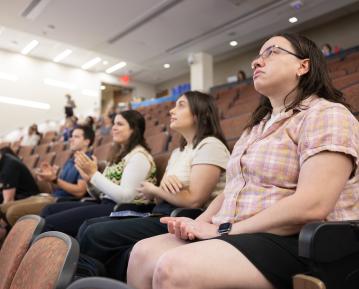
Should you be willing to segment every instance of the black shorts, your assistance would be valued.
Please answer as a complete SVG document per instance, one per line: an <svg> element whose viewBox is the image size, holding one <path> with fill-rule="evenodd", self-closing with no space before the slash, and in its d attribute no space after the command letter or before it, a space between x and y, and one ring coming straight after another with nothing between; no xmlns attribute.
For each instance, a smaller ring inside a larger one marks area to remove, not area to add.
<svg viewBox="0 0 359 289"><path fill-rule="evenodd" d="M309 271L308 262L307 260L298 256L298 239L299 235L282 236L266 233L255 233L251 234L229 235L220 236L216 238L224 241L232 245L239 250L242 254L246 256L249 261L257 267L257 268L276 289L285 289L292 288L292 277L299 273L304 273Z"/></svg>

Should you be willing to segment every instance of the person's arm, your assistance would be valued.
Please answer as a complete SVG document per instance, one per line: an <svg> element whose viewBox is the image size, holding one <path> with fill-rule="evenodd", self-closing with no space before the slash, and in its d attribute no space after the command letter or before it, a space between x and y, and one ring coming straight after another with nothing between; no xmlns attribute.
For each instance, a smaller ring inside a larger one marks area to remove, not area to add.
<svg viewBox="0 0 359 289"><path fill-rule="evenodd" d="M51 166L47 163L43 163L42 165L41 163L41 168L37 173L37 174L41 179L42 180L53 184L67 192L77 198L81 198L85 196L86 192L86 183L83 179L78 179L77 183L73 184L62 179L57 177L57 174L58 168L54 166Z"/></svg>
<svg viewBox="0 0 359 289"><path fill-rule="evenodd" d="M210 223L212 222L212 217L217 214L221 207L224 200L224 194L222 193L220 193L210 204L208 207L201 215L196 218L196 220L202 221Z"/></svg>
<svg viewBox="0 0 359 289"><path fill-rule="evenodd" d="M344 187L348 180L353 168L353 163L351 158L341 153L327 152L322 152L306 160L301 168L296 193L279 201L275 204L259 213L243 221L234 224L230 234L234 234L260 232L267 232L282 235L297 233L305 223L312 221L325 219L333 209Z"/></svg>
<svg viewBox="0 0 359 289"><path fill-rule="evenodd" d="M141 182L145 181L150 169L151 165L145 155L141 153L136 153L129 159L127 164L124 169L122 175L120 185L114 183L103 175L101 173L97 172L93 175L90 181L92 185L93 185L101 191L108 197L117 203L127 203L132 202L135 198L137 194L137 190L136 189L140 186Z"/></svg>
<svg viewBox="0 0 359 289"><path fill-rule="evenodd" d="M265 232L280 235L288 235L298 233L304 224L312 221L325 219L333 209L348 179L353 168L352 159L342 153L322 152L308 159L303 165L300 174L297 189L294 194L279 201L268 208L249 218L233 224L229 234L233 235L247 233ZM184 240L206 239L218 236L218 225L212 224L206 220L200 219L193 220L181 217L180 218L166 217L161 219L162 222L167 224L169 232ZM218 204L214 203L213 207L210 210L214 212ZM218 196L215 201L219 200Z"/></svg>
<svg viewBox="0 0 359 289"><path fill-rule="evenodd" d="M3 197L3 204L10 202L15 200L16 188L13 188L9 189L5 189L2 191Z"/></svg>
<svg viewBox="0 0 359 289"><path fill-rule="evenodd" d="M56 185L68 193L72 195L77 198L81 198L85 196L87 191L86 182L80 178L76 184L73 184L65 181L59 178L58 177Z"/></svg>
<svg viewBox="0 0 359 289"><path fill-rule="evenodd" d="M166 192L159 187L155 187L152 193L153 195L162 199L173 205L180 207L193 208L197 208L202 207L209 197L215 188L219 180L222 168L214 165L200 164L192 166L190 177L189 187L181 190L178 193L174 194Z"/></svg>

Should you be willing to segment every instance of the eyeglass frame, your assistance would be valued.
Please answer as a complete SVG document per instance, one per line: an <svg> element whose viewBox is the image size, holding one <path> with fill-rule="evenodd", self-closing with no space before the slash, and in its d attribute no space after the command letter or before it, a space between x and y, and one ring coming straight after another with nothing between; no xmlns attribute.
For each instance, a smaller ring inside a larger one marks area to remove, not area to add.
<svg viewBox="0 0 359 289"><path fill-rule="evenodd" d="M272 45L268 47L267 47L264 51L252 60L251 64L251 68L254 69L254 67L253 63L259 59L260 58L265 59L269 57L273 52L273 48L276 48L283 51L287 52L287 53L296 57L302 60L305 59L297 54L288 50L277 45ZM268 52L269 50L270 52L271 53L266 56L263 55Z"/></svg>

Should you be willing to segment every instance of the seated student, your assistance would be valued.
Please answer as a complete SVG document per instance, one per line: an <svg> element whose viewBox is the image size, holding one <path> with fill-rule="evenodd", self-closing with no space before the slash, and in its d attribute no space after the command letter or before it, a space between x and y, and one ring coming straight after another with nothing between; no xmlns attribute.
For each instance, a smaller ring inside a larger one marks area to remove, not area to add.
<svg viewBox="0 0 359 289"><path fill-rule="evenodd" d="M159 202L152 212L156 214L169 215L176 207L199 208L203 207L221 191L225 183L225 170L229 156L229 152L220 125L218 113L213 97L196 91L191 91L186 93L177 100L176 105L170 112L171 117L170 128L181 134L182 138L180 148L174 150L170 157L166 171L159 187L147 182L142 183L138 188L139 192L147 198L156 198ZM154 216L149 218L121 219L108 219L90 220L81 227L78 237L82 253L103 263L108 263L108 267L111 271L111 265L114 261L115 272L108 273L122 280L126 273L127 260L125 252L133 246L139 240L152 236L167 233L166 226L159 222L159 217Z"/></svg>
<svg viewBox="0 0 359 289"><path fill-rule="evenodd" d="M41 135L39 131L38 132L38 128L37 124L32 124L28 129L28 131L24 136L21 141L21 146L33 146L38 145L39 142L41 138Z"/></svg>
<svg viewBox="0 0 359 289"><path fill-rule="evenodd" d="M239 70L237 73L237 81L239 82L243 81L247 79L245 72L243 70Z"/></svg>
<svg viewBox="0 0 359 289"><path fill-rule="evenodd" d="M303 225L314 220L350 220L359 218L359 181L358 162L359 123L348 109L341 93L331 84L323 55L313 42L302 36L284 33L272 37L264 43L257 58L252 63L254 88L265 97L254 113L248 127L236 144L228 164L226 185L223 193L216 198L204 213L195 220L184 218L165 218L160 221L168 225L169 234L144 240L136 245L132 251L128 269L128 283L135 288L197 288L260 288L277 289L292 288L291 277L295 274L308 271L308 262L298 256L298 234ZM188 242L196 239L200 242Z"/></svg>
<svg viewBox="0 0 359 289"><path fill-rule="evenodd" d="M0 209L1 211L4 205L15 200L23 199L28 197L39 193L39 190L35 181L30 171L26 166L16 155L10 148L7 147L0 149L0 204L1 202Z"/></svg>
<svg viewBox="0 0 359 289"><path fill-rule="evenodd" d="M42 163L39 171L36 172L39 179L53 185L54 189L51 195L43 194L29 197L21 200L10 202L2 206L1 210L6 216L6 220L10 225L14 225L17 220L21 217L28 214L40 214L42 209L46 206L55 202L59 199L80 199L86 195L86 182L82 180L79 173L75 167L74 156L71 156L64 165L58 177L57 174L58 168L47 163ZM94 131L89 126L77 126L74 130L70 139L70 148L73 153L77 151L87 152L94 140Z"/></svg>
<svg viewBox="0 0 359 289"><path fill-rule="evenodd" d="M106 216L110 214L116 205L129 203L138 204L148 204L150 210L153 206L146 200L138 196L136 189L143 181L156 182L155 174L156 170L153 159L148 150L144 137L145 125L145 121L142 115L136 111L132 110L123 112L117 115L112 129L113 141L117 144L117 148L114 152L109 165L105 169L103 174L97 171L97 167L96 158L91 159L82 152L75 153L75 162L76 166L84 180L85 180L101 192L101 202L97 204L90 202L64 202L50 205L43 210L42 215L45 219L45 224L44 231L54 230L63 232L75 237L79 227L85 220L96 217Z"/></svg>
<svg viewBox="0 0 359 289"><path fill-rule="evenodd" d="M326 57L332 55L332 48L330 44L326 43L327 44L323 44L321 48L322 54Z"/></svg>

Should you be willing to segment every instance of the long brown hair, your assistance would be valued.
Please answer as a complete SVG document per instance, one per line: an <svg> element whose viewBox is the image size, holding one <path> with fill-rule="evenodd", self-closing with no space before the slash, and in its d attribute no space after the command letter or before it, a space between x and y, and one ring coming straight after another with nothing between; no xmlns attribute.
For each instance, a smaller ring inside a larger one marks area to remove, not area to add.
<svg viewBox="0 0 359 289"><path fill-rule="evenodd" d="M220 125L218 109L216 107L214 98L210 95L196 91L189 91L183 94L188 101L190 109L192 114L196 120L196 133L193 140L193 147L195 148L203 139L207 137L212 136L217 138L224 143L228 149L228 146L223 133L222 129ZM185 138L181 137L180 146L180 150L182 151L187 143Z"/></svg>
<svg viewBox="0 0 359 289"><path fill-rule="evenodd" d="M298 92L293 101L287 105L285 104L286 111L293 109L299 105L304 100L308 98L312 95L316 95L321 98L327 99L329 101L342 104L351 110L350 105L346 103L342 92L336 89L333 85L328 72L326 61L321 51L313 41L301 35L293 33L281 33L272 36L269 38L276 37L282 37L288 40L291 44L296 53L300 59L309 59L309 71L300 77L297 88ZM259 123L268 113L272 113L272 106L268 98L262 95L262 97L259 105L254 112L249 123L246 127L250 129Z"/></svg>
<svg viewBox="0 0 359 289"><path fill-rule="evenodd" d="M140 145L150 152L150 150L146 142L144 137L145 127L145 120L143 116L138 111L132 110L128 110L119 113L128 123L132 131L131 135L129 139L126 143L122 145L118 144L114 144L110 155L109 160L110 164L118 163L130 152L138 145Z"/></svg>

